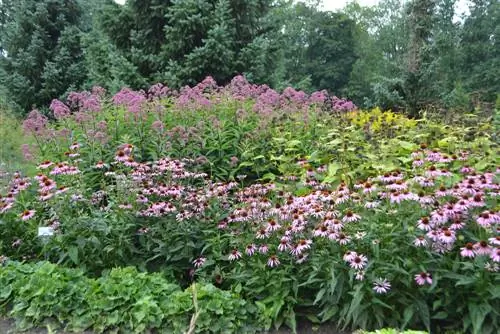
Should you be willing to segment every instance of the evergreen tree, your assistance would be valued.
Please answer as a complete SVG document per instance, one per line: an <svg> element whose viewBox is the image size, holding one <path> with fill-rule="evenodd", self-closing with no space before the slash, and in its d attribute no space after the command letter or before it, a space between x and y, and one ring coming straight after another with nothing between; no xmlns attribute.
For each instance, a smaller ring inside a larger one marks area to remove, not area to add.
<svg viewBox="0 0 500 334"><path fill-rule="evenodd" d="M473 94L476 99L491 102L495 102L496 96L500 91L500 2L493 0L472 0L470 7L470 14L465 20L462 31L461 46L460 50L462 58L461 66L462 70L462 78L466 90Z"/></svg>
<svg viewBox="0 0 500 334"><path fill-rule="evenodd" d="M41 1L27 0L1 1L0 6L1 19L0 42L2 52L0 56L0 66L3 77L2 82L9 96L9 100L19 112L25 112L34 106L40 107L48 105L52 99L58 97L71 89L78 88L84 80L86 73L83 62L83 55L81 45L81 30L79 26L82 13L77 0L47 0Z"/></svg>

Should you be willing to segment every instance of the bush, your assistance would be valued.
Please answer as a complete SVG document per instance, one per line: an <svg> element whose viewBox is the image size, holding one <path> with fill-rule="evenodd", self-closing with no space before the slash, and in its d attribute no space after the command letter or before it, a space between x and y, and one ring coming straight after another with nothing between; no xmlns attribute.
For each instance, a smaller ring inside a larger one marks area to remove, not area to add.
<svg viewBox="0 0 500 334"><path fill-rule="evenodd" d="M183 333L190 325L192 317L196 314L195 327L197 333L214 333L243 331L248 334L256 329L247 326L255 315L255 309L234 293L220 290L210 284L196 283L183 291L178 285L167 282L161 275L140 273L131 267L111 270L109 274L97 279L88 278L79 270L62 268L50 263L25 264L8 261L0 270L0 303L2 313L8 312L9 316L14 317L19 328L23 330L49 323L58 327L63 326L66 330L78 332L89 329L99 333L115 329L132 333L142 333L154 329L176 333Z"/></svg>

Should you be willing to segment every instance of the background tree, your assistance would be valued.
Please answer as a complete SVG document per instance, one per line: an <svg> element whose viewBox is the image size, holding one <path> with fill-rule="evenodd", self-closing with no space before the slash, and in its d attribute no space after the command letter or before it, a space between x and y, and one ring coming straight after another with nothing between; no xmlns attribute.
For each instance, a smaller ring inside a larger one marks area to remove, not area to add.
<svg viewBox="0 0 500 334"><path fill-rule="evenodd" d="M461 33L461 45L460 50L462 58L461 66L462 72L462 78L466 90L473 94L475 99L494 102L500 90L500 2L492 0L474 0L470 2L470 15L465 19Z"/></svg>
<svg viewBox="0 0 500 334"><path fill-rule="evenodd" d="M74 0L47 0L41 1L27 0L1 1L0 6L2 15L2 28L0 32L0 43L2 51L0 58L0 65L2 77L2 84L7 92L10 103L19 111L25 111L34 106L38 107L45 106L54 98L62 95L70 89L78 88L85 79L86 75L83 59L80 28L82 12L78 2Z"/></svg>

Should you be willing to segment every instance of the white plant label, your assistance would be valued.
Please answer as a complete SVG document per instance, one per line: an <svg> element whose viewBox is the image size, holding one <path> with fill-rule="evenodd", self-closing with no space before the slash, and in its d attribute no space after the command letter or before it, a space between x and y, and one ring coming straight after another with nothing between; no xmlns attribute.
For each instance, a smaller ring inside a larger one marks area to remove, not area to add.
<svg viewBox="0 0 500 334"><path fill-rule="evenodd" d="M54 229L51 227L39 227L38 230L38 235L39 237L46 236L53 236L54 234Z"/></svg>

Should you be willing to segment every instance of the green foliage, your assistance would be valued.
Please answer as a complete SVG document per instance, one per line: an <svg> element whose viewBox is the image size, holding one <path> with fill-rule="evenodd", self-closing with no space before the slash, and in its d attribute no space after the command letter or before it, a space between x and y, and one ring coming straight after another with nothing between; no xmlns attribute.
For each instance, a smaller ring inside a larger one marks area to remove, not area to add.
<svg viewBox="0 0 500 334"><path fill-rule="evenodd" d="M19 113L23 113L34 106L38 107L48 105L54 97L58 97L72 89L78 88L85 79L86 73L83 63L80 22L82 12L77 1L70 0L50 1L41 1L25 0L12 2L2 2L1 6L4 16L0 33L0 44L3 51L0 56L0 66L4 79L1 84L6 87L9 101Z"/></svg>
<svg viewBox="0 0 500 334"><path fill-rule="evenodd" d="M221 290L210 284L196 283L183 291L178 285L170 283L161 275L140 273L130 267L113 269L107 274L97 279L88 278L79 270L63 268L43 261L34 265L8 262L0 268L0 312L16 319L17 328L24 330L45 324L51 324L73 332L79 332L89 329L99 333L117 329L132 333L143 333L150 330L167 331L173 333L182 333L189 327L191 317L196 313L195 329L197 333L214 333L243 331L247 333L255 332L256 328L248 327L249 322L256 313L256 309L242 299L237 293Z"/></svg>

